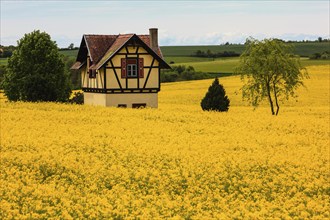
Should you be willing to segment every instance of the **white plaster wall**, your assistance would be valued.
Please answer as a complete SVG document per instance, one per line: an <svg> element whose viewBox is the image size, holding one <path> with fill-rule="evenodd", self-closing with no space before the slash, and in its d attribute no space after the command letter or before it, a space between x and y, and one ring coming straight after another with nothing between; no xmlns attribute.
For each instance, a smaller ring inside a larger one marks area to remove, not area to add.
<svg viewBox="0 0 330 220"><path fill-rule="evenodd" d="M157 108L158 106L158 93L133 93L125 94L117 93L119 94L113 93L111 94L106 94L106 102L107 106L113 106L117 107L120 104L126 104L128 108L132 108L132 104L145 103L147 107Z"/></svg>
<svg viewBox="0 0 330 220"><path fill-rule="evenodd" d="M106 106L106 95L108 94L96 93L84 92L84 104L90 105L105 106Z"/></svg>

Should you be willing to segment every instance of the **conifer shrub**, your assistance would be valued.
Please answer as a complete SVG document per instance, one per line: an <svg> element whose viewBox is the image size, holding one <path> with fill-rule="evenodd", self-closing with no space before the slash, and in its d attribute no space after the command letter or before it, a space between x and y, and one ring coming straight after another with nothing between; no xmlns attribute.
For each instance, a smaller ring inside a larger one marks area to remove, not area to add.
<svg viewBox="0 0 330 220"><path fill-rule="evenodd" d="M204 111L207 110L219 111L221 112L228 111L229 107L230 101L226 94L224 87L219 82L218 78L215 78L215 79L212 84L209 88L204 98L203 98L201 102L201 106Z"/></svg>

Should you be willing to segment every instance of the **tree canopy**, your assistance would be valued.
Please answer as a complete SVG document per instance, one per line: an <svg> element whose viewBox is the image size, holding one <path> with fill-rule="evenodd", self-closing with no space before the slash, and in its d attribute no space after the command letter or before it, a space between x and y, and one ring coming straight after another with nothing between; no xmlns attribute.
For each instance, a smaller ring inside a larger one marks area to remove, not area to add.
<svg viewBox="0 0 330 220"><path fill-rule="evenodd" d="M18 47L13 53L12 57L8 60L8 70L4 77L3 86L5 94L9 100L14 101L22 100L23 101L67 101L71 92L68 74L64 70L64 64L60 55L56 44L47 33L38 30L24 35L25 36L18 41Z"/></svg>
<svg viewBox="0 0 330 220"><path fill-rule="evenodd" d="M308 73L301 65L298 57L293 55L291 47L280 40L274 39L267 39L260 41L251 38L247 40L245 50L240 57L240 63L236 71L241 74L241 77L244 83L242 90L243 97L249 100L253 106L257 106L265 98L267 98L273 115L277 115L280 109L279 102L281 100L283 101L295 96L295 91L299 86L303 85L303 79L308 77ZM274 106L275 101L276 111Z"/></svg>

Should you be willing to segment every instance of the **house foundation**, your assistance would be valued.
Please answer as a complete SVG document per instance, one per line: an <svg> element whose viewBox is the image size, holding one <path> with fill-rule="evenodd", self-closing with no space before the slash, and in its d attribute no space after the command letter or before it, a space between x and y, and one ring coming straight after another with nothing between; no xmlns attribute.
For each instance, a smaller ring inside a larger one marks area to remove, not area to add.
<svg viewBox="0 0 330 220"><path fill-rule="evenodd" d="M89 105L102 106L124 107L131 108L146 107L157 108L158 106L158 93L134 93L128 94L118 93L114 93L108 94L84 92L84 103Z"/></svg>

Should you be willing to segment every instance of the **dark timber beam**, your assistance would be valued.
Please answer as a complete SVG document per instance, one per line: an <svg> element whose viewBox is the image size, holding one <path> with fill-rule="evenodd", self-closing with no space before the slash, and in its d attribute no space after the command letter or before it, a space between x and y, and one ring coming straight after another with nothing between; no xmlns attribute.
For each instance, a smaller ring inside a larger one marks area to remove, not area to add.
<svg viewBox="0 0 330 220"><path fill-rule="evenodd" d="M115 68L114 67L112 60L113 59L110 59L110 63L112 67L114 73L118 84L121 90L122 90L122 87L119 79Z"/></svg>
<svg viewBox="0 0 330 220"><path fill-rule="evenodd" d="M143 88L144 90L148 81L149 77L150 74L152 69L153 69L153 66L155 59L154 57L151 64L151 68L149 70L144 84Z"/></svg>

